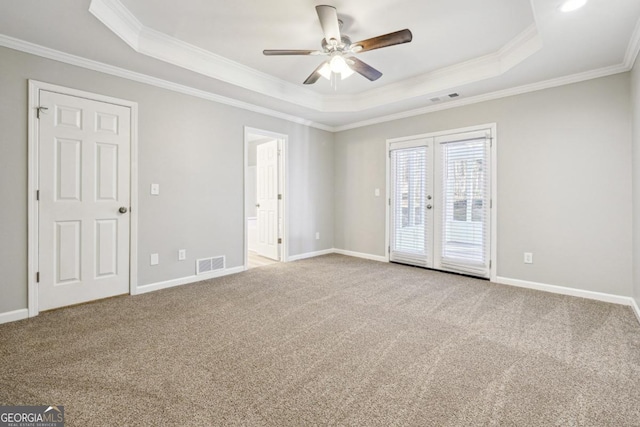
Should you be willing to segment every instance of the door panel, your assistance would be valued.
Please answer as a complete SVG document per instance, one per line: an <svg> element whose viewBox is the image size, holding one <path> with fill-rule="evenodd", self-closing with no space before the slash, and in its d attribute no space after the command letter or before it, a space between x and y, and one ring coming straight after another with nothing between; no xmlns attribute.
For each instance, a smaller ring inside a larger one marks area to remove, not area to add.
<svg viewBox="0 0 640 427"><path fill-rule="evenodd" d="M433 156L430 143L426 141L416 141L415 145L391 150L391 228L390 255L391 261L402 262L425 267L432 267L432 247L427 243L432 240L433 220L432 200L433 186L432 173Z"/></svg>
<svg viewBox="0 0 640 427"><path fill-rule="evenodd" d="M257 253L262 256L277 260L279 259L278 229L278 178L278 141L274 140L269 142L261 144L257 146L257 200L258 234Z"/></svg>
<svg viewBox="0 0 640 427"><path fill-rule="evenodd" d="M129 292L129 215L117 212L120 207L129 208L130 154L130 108L41 90L40 105L48 108L48 114L40 114L38 147L39 153L39 262L40 280L38 298L40 311L125 293Z"/></svg>

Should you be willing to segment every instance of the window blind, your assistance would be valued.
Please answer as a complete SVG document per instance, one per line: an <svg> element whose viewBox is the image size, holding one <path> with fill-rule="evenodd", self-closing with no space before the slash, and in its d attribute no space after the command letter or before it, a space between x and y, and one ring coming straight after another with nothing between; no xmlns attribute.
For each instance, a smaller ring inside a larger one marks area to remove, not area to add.
<svg viewBox="0 0 640 427"><path fill-rule="evenodd" d="M408 148L396 149L391 150L391 206L390 261L428 267L431 249L427 242L427 234L429 230L427 218L427 191L431 174L427 170L427 146L421 146Z"/></svg>
<svg viewBox="0 0 640 427"><path fill-rule="evenodd" d="M489 238L490 216L490 188L489 139L483 138L444 142L439 144L441 168L441 215L440 264L443 269L489 277L489 257L490 243Z"/></svg>

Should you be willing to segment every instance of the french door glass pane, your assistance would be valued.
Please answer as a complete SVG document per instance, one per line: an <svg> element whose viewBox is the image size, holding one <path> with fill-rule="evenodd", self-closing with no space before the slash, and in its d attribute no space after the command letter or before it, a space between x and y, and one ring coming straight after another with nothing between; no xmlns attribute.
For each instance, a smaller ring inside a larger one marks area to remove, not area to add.
<svg viewBox="0 0 640 427"><path fill-rule="evenodd" d="M484 269L488 264L487 259L489 212L489 180L487 139L483 139L445 143L441 145L442 179L442 240L441 249L442 263L456 265L463 267L478 268Z"/></svg>
<svg viewBox="0 0 640 427"><path fill-rule="evenodd" d="M427 154L427 147L419 147L393 150L391 155L393 186L392 215L393 221L392 228L392 259L398 260L406 256L415 259L425 259L427 251L425 235L426 186L427 182L426 168Z"/></svg>

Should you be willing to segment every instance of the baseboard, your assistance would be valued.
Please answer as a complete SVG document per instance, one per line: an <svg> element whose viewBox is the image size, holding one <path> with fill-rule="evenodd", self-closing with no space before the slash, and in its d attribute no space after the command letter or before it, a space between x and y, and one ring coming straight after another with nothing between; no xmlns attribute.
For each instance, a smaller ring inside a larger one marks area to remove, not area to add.
<svg viewBox="0 0 640 427"><path fill-rule="evenodd" d="M631 306L636 316L639 323L640 323L640 308L637 301L633 298L631 298Z"/></svg>
<svg viewBox="0 0 640 427"><path fill-rule="evenodd" d="M626 297L617 295L579 289L541 283L527 281L503 277L497 277L495 282L502 284L548 292L584 298L629 306L634 304L636 302L630 297Z"/></svg>
<svg viewBox="0 0 640 427"><path fill-rule="evenodd" d="M139 286L136 291L136 294L141 294L151 292L158 290L202 281L218 277L239 273L245 271L244 266L240 266L212 272L207 274L196 275L150 284Z"/></svg>
<svg viewBox="0 0 640 427"><path fill-rule="evenodd" d="M315 257L329 254L334 253L334 249L326 249L324 250L318 251L305 253L291 256L291 254L288 258L288 261L295 261L303 259Z"/></svg>
<svg viewBox="0 0 640 427"><path fill-rule="evenodd" d="M21 309L17 310L7 312L0 313L0 324L22 320L28 318L28 309Z"/></svg>
<svg viewBox="0 0 640 427"><path fill-rule="evenodd" d="M334 248L333 253L354 257L383 262L389 262L385 256L381 256L364 253L357 252Z"/></svg>

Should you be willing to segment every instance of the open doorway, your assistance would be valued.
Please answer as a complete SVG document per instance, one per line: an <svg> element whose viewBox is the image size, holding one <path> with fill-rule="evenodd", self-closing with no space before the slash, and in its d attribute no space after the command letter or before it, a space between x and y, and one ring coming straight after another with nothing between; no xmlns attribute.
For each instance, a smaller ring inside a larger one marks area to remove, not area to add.
<svg viewBox="0 0 640 427"><path fill-rule="evenodd" d="M253 128L245 128L245 269L260 267L286 260L285 227L285 178L284 173L285 151L287 136Z"/></svg>

